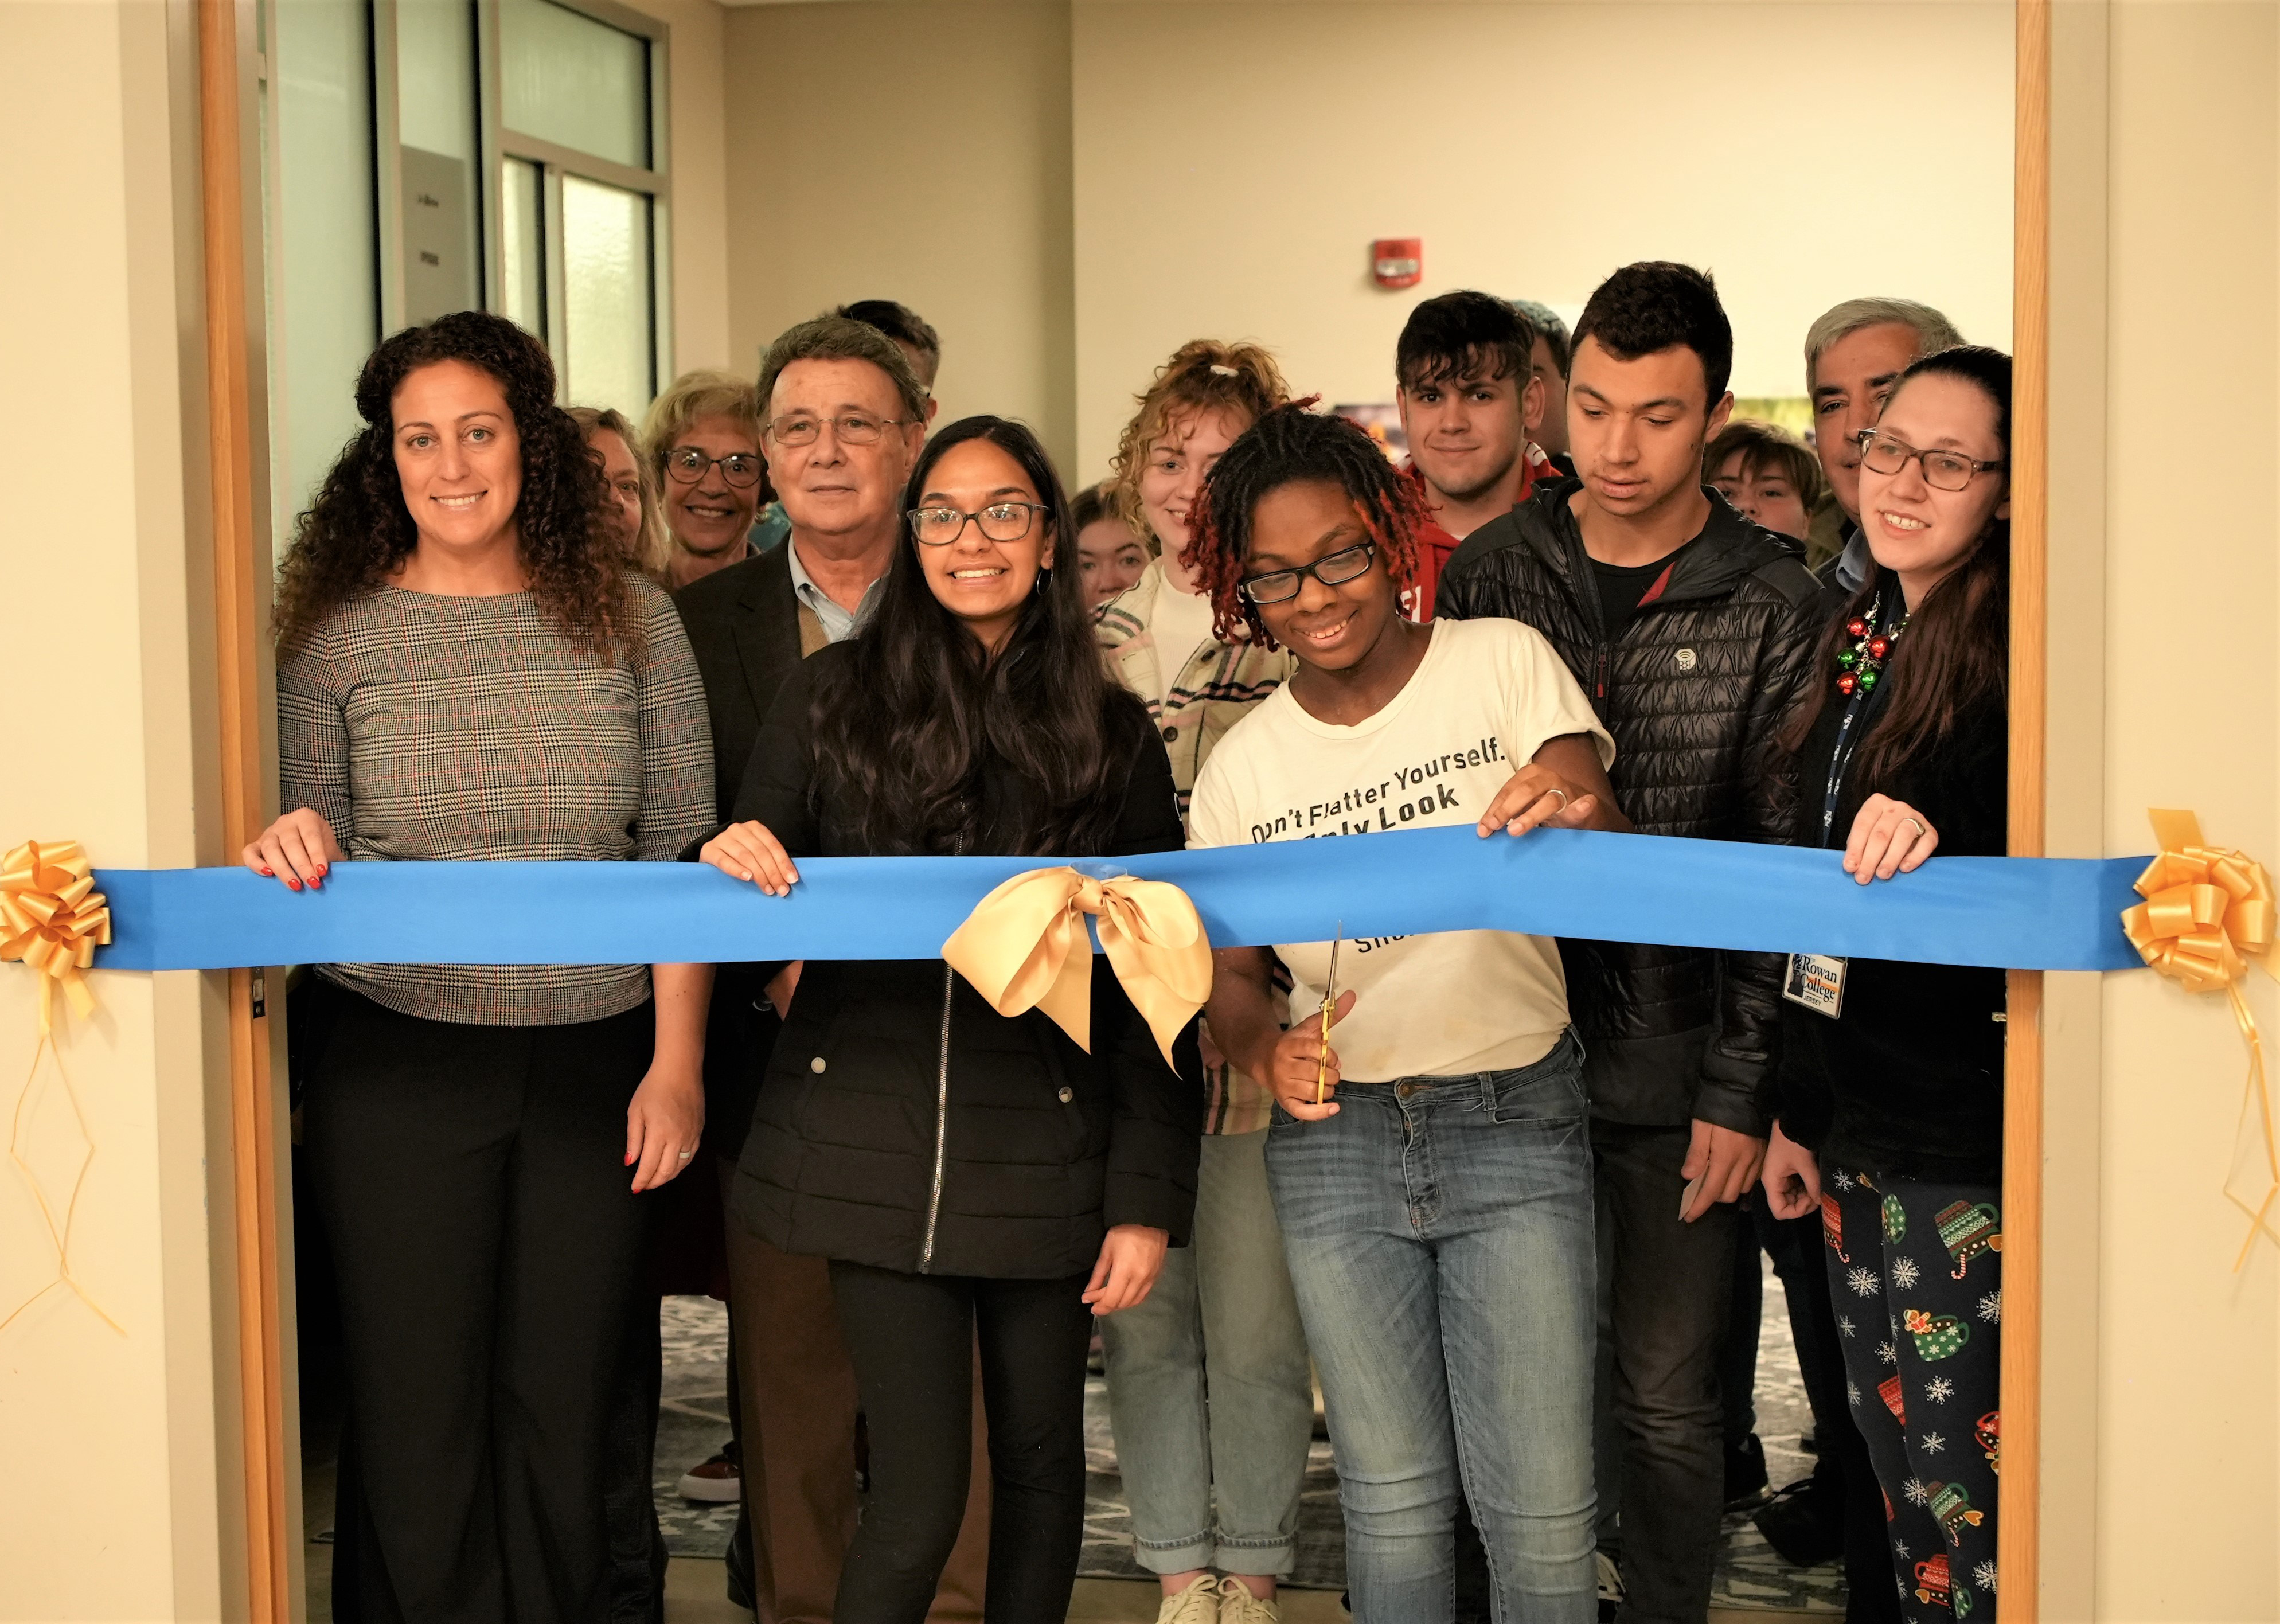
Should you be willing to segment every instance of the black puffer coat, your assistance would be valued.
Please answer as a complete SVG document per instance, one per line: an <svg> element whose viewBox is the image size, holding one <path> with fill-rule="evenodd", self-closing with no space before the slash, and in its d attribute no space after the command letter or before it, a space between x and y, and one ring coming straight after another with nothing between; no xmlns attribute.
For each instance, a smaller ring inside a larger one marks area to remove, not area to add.
<svg viewBox="0 0 2280 1624"><path fill-rule="evenodd" d="M1714 491L1703 532L1677 554L1663 589L1610 642L1592 568L1569 504L1581 482L1572 479L1538 489L1525 504L1470 535L1445 566L1437 598L1437 616L1516 618L1544 634L1569 666L1618 745L1610 777L1620 804L1641 833L1783 843L1791 839L1794 775L1775 740L1806 676L1821 624L1818 587L1795 543L1745 520ZM1770 1065L1779 1020L1780 956L1563 940L1571 1015L1587 1046L1586 1081L1597 1117L1632 1125L1681 1126L1694 1119L1762 1136L1772 1113Z"/></svg>
<svg viewBox="0 0 2280 1624"><path fill-rule="evenodd" d="M1169 1067L1102 955L1094 955L1090 1055L1040 1012L1005 1019L941 960L809 962L763 1075L736 1181L735 1208L751 1231L782 1250L912 1273L1049 1280L1090 1271L1108 1226L1129 1223L1161 1228L1184 1244L1192 1222L1204 1099L1193 1022L1176 1047L1181 1068ZM809 681L852 651L843 643L820 650L789 676L759 732L732 816L764 823L794 856L865 856L859 806L815 804ZM1183 838L1167 758L1138 703L1117 692L1114 714L1128 724L1121 820L1103 857L1180 848ZM1035 789L1007 769L983 773L984 808L1002 812Z"/></svg>

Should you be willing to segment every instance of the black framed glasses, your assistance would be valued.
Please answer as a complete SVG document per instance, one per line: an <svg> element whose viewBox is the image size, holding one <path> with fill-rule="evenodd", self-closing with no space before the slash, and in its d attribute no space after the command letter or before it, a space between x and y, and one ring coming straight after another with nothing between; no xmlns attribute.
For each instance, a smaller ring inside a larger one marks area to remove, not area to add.
<svg viewBox="0 0 2280 1624"><path fill-rule="evenodd" d="M770 420L764 431L781 446L799 447L816 443L826 423L832 425L840 441L852 444L868 444L879 442L888 427L907 426L909 419L884 419L860 412L845 413L834 417L824 417L799 412Z"/></svg>
<svg viewBox="0 0 2280 1624"><path fill-rule="evenodd" d="M692 484L701 481L711 468L718 466L725 481L733 487L748 488L758 483L763 472L763 460L755 454L737 453L714 458L696 447L678 447L668 452L665 465L667 474L679 483Z"/></svg>
<svg viewBox="0 0 2280 1624"><path fill-rule="evenodd" d="M1295 597L1308 576L1331 588L1359 578L1370 569L1375 552L1375 543L1366 542L1327 554L1306 566L1269 572L1244 578L1237 583L1241 595L1256 606L1281 603Z"/></svg>
<svg viewBox="0 0 2280 1624"><path fill-rule="evenodd" d="M927 546L946 546L958 540L969 522L976 524L987 540L1007 543L1025 538L1034 525L1036 515L1049 511L1042 504L1022 502L1005 502L991 504L972 513L947 505L920 507L906 512L914 540Z"/></svg>
<svg viewBox="0 0 2280 1624"><path fill-rule="evenodd" d="M1910 459L1919 462L1926 483L1936 489L1963 491L1979 473L2000 470L2007 466L2004 460L1981 461L1948 450L1919 450L1885 431L1875 428L1861 431L1856 437L1865 467L1886 476L1899 473Z"/></svg>

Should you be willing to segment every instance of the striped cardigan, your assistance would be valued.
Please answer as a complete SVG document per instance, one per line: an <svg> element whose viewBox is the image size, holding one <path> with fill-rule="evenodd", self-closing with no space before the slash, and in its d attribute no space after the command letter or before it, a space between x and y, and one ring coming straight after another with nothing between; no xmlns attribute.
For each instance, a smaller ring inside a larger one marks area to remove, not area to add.
<svg viewBox="0 0 2280 1624"><path fill-rule="evenodd" d="M1162 652L1152 633L1154 611L1165 587L1161 559L1152 562L1134 586L1099 610L1096 627L1111 677L1144 699L1169 756L1183 822L1197 775L1214 745L1249 710L1290 677L1295 666L1288 650L1265 649L1254 643L1205 641L1169 686L1159 682ZM1203 1034L1207 1089L1205 1133L1237 1134L1261 1130L1268 1124L1272 1098L1259 1084L1226 1065L1206 1031Z"/></svg>
<svg viewBox="0 0 2280 1624"><path fill-rule="evenodd" d="M1164 585L1162 562L1152 561L1135 585L1099 610L1096 633L1106 654L1110 675L1144 700L1167 746L1183 817L1200 767L1220 738L1253 705L1289 678L1294 667L1287 650L1270 650L1249 643L1205 642L1168 686L1160 682L1161 651L1152 632L1154 611Z"/></svg>

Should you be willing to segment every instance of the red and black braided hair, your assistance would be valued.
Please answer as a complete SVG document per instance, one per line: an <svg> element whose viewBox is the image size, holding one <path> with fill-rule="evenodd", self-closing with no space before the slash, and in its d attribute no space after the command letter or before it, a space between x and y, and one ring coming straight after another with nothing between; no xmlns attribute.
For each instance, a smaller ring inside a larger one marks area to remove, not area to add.
<svg viewBox="0 0 2280 1624"><path fill-rule="evenodd" d="M1310 410L1319 397L1312 396L1268 411L1228 448L1208 474L1198 503L1187 558L1213 600L1215 635L1224 641L1249 640L1276 647L1257 610L1239 591L1257 506L1273 490L1295 482L1320 481L1338 486L1356 504L1398 596L1411 589L1417 578L1417 536L1429 517L1420 488L1390 463L1381 448L1361 428L1342 417Z"/></svg>

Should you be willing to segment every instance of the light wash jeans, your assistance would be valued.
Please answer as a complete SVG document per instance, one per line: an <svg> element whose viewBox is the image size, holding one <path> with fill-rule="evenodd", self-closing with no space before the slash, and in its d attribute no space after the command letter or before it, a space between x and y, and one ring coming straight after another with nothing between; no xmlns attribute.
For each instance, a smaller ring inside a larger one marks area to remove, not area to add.
<svg viewBox="0 0 2280 1624"><path fill-rule="evenodd" d="M1429 1624L1454 1614L1454 1522L1468 1499L1488 1554L1495 1618L1590 1624L1596 1619L1592 1452L1595 1249L1591 1167L1580 1043L1569 1033L1543 1061L1510 1072L1341 1085L1336 1116L1302 1123L1276 1110L1266 1159L1294 1284L1325 1397L1346 1526L1348 1582L1355 1624Z"/></svg>
<svg viewBox="0 0 2280 1624"><path fill-rule="evenodd" d="M1264 1131L1203 1137L1193 1238L1189 1247L1171 1249L1147 1300L1099 1321L1107 1363L1111 1417L1141 1566L1161 1574L1206 1569L1246 1575L1279 1575L1290 1570L1313 1415L1309 1358L1267 1182Z"/></svg>

